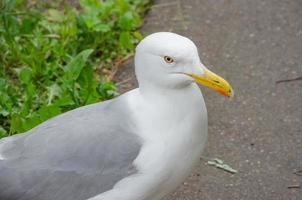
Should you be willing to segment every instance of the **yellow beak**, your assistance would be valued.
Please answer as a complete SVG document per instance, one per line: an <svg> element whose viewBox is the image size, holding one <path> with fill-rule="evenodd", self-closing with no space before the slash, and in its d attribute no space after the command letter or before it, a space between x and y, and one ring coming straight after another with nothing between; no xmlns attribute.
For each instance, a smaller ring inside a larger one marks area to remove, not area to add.
<svg viewBox="0 0 302 200"><path fill-rule="evenodd" d="M192 77L197 83L212 89L216 91L225 96L229 97L233 97L234 93L232 88L228 82L226 80L207 69L205 67L204 70L204 74L203 76L192 74L186 74Z"/></svg>

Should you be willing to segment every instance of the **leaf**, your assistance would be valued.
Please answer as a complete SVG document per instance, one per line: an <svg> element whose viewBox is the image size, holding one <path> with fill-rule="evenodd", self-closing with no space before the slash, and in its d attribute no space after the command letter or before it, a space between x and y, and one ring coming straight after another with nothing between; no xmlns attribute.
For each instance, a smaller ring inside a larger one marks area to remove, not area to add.
<svg viewBox="0 0 302 200"><path fill-rule="evenodd" d="M58 106L60 107L64 107L68 106L73 107L75 104L74 100L72 98L69 93L63 93L65 94L61 94L63 95L61 96L56 100L53 102L53 104Z"/></svg>
<svg viewBox="0 0 302 200"><path fill-rule="evenodd" d="M87 10L91 10L92 9L96 10L97 9L101 9L101 2L98 0L80 0L79 2L81 7Z"/></svg>
<svg viewBox="0 0 302 200"><path fill-rule="evenodd" d="M62 15L60 11L56 9L48 9L48 19L52 21L55 21L60 22L64 21L64 15Z"/></svg>
<svg viewBox="0 0 302 200"><path fill-rule="evenodd" d="M132 42L130 34L127 32L123 32L120 34L119 41L120 46L121 46L127 49L133 49L134 47L133 43Z"/></svg>
<svg viewBox="0 0 302 200"><path fill-rule="evenodd" d="M141 41L139 40L142 40L143 37L141 33L136 31L134 33L133 31L133 35L137 40Z"/></svg>
<svg viewBox="0 0 302 200"><path fill-rule="evenodd" d="M0 89L0 105L6 109L4 110L8 110L6 111L10 112L13 106L13 103L11 97L9 93L6 92L8 91L1 91Z"/></svg>
<svg viewBox="0 0 302 200"><path fill-rule="evenodd" d="M220 159L216 158L213 159L208 161L207 164L213 166L218 167L216 168L223 169L223 170L231 173L235 173L239 172L228 165L224 163L225 162Z"/></svg>
<svg viewBox="0 0 302 200"><path fill-rule="evenodd" d="M115 2L121 12L123 12L128 9L128 5L126 1L127 0L116 0L116 2Z"/></svg>
<svg viewBox="0 0 302 200"><path fill-rule="evenodd" d="M80 17L81 21L80 19L81 23L85 22L84 23L89 30L93 30L94 26L99 23L97 22L99 21L97 17L97 13L88 13L86 14L85 14L81 16Z"/></svg>
<svg viewBox="0 0 302 200"><path fill-rule="evenodd" d="M17 114L13 114L11 118L11 123L10 121L11 125L10 128L10 132L15 133L21 133L25 131L24 127L23 126L24 119L22 119L22 117Z"/></svg>
<svg viewBox="0 0 302 200"><path fill-rule="evenodd" d="M4 88L7 84L7 82L4 78L0 77L0 90Z"/></svg>
<svg viewBox="0 0 302 200"><path fill-rule="evenodd" d="M21 25L20 26L20 33L24 34L28 34L32 33L35 29L38 21L39 21L39 17L36 13L36 16L35 13L31 13L33 14L29 17L27 17L23 20Z"/></svg>
<svg viewBox="0 0 302 200"><path fill-rule="evenodd" d="M60 95L61 91L61 89L58 85L58 84L55 83L51 85L52 86L47 87L48 94L48 98L47 102L49 103L47 103L48 105L51 104L54 98Z"/></svg>
<svg viewBox="0 0 302 200"><path fill-rule="evenodd" d="M116 91L116 87L113 83L109 82L104 82L106 83L100 84L99 88L99 92L102 97L106 99L111 99L117 96L119 94Z"/></svg>
<svg viewBox="0 0 302 200"><path fill-rule="evenodd" d="M105 33L109 31L110 31L110 26L106 24L98 23L100 24L97 24L93 27L95 31Z"/></svg>
<svg viewBox="0 0 302 200"><path fill-rule="evenodd" d="M39 124L43 122L40 118L38 114L36 113L31 116L25 119L25 122L23 124L25 131L27 131L31 129Z"/></svg>
<svg viewBox="0 0 302 200"><path fill-rule="evenodd" d="M38 111L39 116L40 114L40 118L43 122L44 121L61 113L61 111L59 107L55 105L51 105L47 106L42 106Z"/></svg>
<svg viewBox="0 0 302 200"><path fill-rule="evenodd" d="M19 72L19 77L22 83L26 84L26 85L30 83L32 78L32 73L31 69L27 68L22 68Z"/></svg>
<svg viewBox="0 0 302 200"><path fill-rule="evenodd" d="M2 138L8 136L7 132L0 124L0 138Z"/></svg>
<svg viewBox="0 0 302 200"><path fill-rule="evenodd" d="M133 28L135 24L134 18L132 13L130 11L126 12L123 16L120 17L118 22L121 29L124 30L129 30L133 29Z"/></svg>
<svg viewBox="0 0 302 200"><path fill-rule="evenodd" d="M73 81L77 80L81 72L84 67L87 60L89 56L93 51L92 49L88 49L81 52L69 62L65 68L64 67L65 73L63 79L65 82L66 83L70 86L70 85Z"/></svg>
<svg viewBox="0 0 302 200"><path fill-rule="evenodd" d="M0 115L4 117L7 117L10 113L8 111L3 108L2 109L0 105Z"/></svg>
<svg viewBox="0 0 302 200"><path fill-rule="evenodd" d="M95 87L93 73L92 67L88 66L86 66L82 72L78 81L81 86L80 92L79 93L83 102L83 104L86 104L87 101L92 92L94 85Z"/></svg>
<svg viewBox="0 0 302 200"><path fill-rule="evenodd" d="M93 103L94 103L100 100L100 96L97 90L98 86L99 85L94 76L94 72L91 66L86 66L82 72L78 81L81 86L80 92L79 93L82 101L82 105Z"/></svg>
<svg viewBox="0 0 302 200"><path fill-rule="evenodd" d="M35 85L31 82L27 84L26 91L26 98L28 101L32 101L31 100L34 95L36 95L36 90Z"/></svg>

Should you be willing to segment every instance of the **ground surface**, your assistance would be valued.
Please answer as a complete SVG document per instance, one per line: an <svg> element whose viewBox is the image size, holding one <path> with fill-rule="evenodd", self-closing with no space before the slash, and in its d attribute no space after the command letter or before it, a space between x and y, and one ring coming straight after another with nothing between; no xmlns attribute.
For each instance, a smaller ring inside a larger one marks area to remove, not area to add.
<svg viewBox="0 0 302 200"><path fill-rule="evenodd" d="M302 177L293 173L302 169L302 80L276 84L278 80L302 77L302 2L298 0L210 0L192 0L166 1L162 0L156 2L147 16L145 24L142 29L146 32L171 31L182 34L192 39L198 46L202 60L212 70L226 78L231 84L235 90L235 98L231 101L218 95L210 90L202 88L209 112L209 141L203 157L220 158L239 172L234 175L207 165L205 160L201 160L195 171L177 191L164 200L215 200L236 199L251 200L259 199L276 200L302 200ZM116 76L120 91L124 92L136 86L131 59L121 67Z"/></svg>

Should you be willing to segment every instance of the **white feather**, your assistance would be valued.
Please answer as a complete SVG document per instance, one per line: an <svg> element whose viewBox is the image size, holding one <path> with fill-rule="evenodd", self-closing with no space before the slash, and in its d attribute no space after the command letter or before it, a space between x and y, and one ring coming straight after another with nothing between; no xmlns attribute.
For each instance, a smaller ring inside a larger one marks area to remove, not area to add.
<svg viewBox="0 0 302 200"><path fill-rule="evenodd" d="M89 200L155 200L160 199L168 193L172 191L184 181L198 161L205 144L207 137L207 113L203 97L197 85L193 82L191 78L184 75L174 74L173 72L189 70L194 70L203 73L197 69L201 64L195 45L188 39L178 35L170 33L156 33L143 40L137 49L135 61L136 67L136 72L139 83L139 88L129 92L124 97L124 102L127 102L138 125L138 134L141 138L143 142L143 148L134 162L139 171L139 173L123 179L116 184L113 189L92 198ZM162 56L174 56L178 63L173 66L166 66L162 61Z"/></svg>

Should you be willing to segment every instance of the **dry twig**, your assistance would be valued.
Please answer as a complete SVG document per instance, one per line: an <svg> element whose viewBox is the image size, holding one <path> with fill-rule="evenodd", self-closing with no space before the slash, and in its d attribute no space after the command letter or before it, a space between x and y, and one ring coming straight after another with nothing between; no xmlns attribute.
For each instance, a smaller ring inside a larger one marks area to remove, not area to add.
<svg viewBox="0 0 302 200"><path fill-rule="evenodd" d="M302 76L300 77L295 78L291 79L287 79L281 80L276 81L276 84L287 82L298 81L298 80L302 80Z"/></svg>

